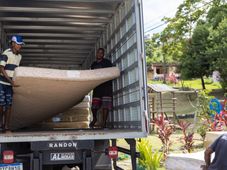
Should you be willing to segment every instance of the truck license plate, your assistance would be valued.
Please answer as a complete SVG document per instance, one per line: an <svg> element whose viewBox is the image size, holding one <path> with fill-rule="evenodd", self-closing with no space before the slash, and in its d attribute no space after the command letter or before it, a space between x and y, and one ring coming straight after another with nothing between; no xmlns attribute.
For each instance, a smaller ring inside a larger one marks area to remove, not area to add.
<svg viewBox="0 0 227 170"><path fill-rule="evenodd" d="M22 163L16 163L12 164L0 164L0 170L23 170L23 166Z"/></svg>
<svg viewBox="0 0 227 170"><path fill-rule="evenodd" d="M71 152L67 153L51 153L50 156L50 160L53 161L59 161L74 160L75 158L75 153L74 152Z"/></svg>

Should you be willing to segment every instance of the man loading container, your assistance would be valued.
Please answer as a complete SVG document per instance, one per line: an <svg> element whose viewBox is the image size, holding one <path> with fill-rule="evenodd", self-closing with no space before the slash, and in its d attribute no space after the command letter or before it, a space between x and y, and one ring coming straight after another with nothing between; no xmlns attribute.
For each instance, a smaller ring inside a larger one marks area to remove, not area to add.
<svg viewBox="0 0 227 170"><path fill-rule="evenodd" d="M19 54L23 44L24 44L22 37L18 35L14 35L11 39L10 44L10 48L4 51L0 56L0 106L1 122L2 130L5 132L10 132L9 126L10 124L11 115L11 111L13 95L13 87L18 87L18 86L13 80L13 78L16 67L18 67L20 63L22 56Z"/></svg>
<svg viewBox="0 0 227 170"><path fill-rule="evenodd" d="M112 110L112 82L111 80L109 81L104 83L98 86L93 90L92 107L93 120L92 121L89 125L90 128L94 128L94 126L97 121L97 113L100 108L102 108L103 117L103 121L101 127L104 128L106 127L106 123L108 116L110 110ZM97 69L111 67L113 66L110 60L104 58L104 55L105 51L103 48L99 48L97 51L96 56L96 61L92 63L91 68L92 69Z"/></svg>

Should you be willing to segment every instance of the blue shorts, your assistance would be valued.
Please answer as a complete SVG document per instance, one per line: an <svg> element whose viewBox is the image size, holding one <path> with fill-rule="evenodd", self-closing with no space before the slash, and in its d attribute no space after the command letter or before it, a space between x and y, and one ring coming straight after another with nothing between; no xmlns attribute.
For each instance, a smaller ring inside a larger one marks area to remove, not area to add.
<svg viewBox="0 0 227 170"><path fill-rule="evenodd" d="M6 85L0 83L0 106L11 106L12 104L13 95L13 91L12 86Z"/></svg>

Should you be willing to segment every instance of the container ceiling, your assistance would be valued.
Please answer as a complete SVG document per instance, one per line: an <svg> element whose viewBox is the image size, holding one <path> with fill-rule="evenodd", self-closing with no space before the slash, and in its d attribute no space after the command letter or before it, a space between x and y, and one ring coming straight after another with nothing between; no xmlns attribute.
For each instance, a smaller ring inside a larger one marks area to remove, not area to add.
<svg viewBox="0 0 227 170"><path fill-rule="evenodd" d="M81 65L89 54L94 48L97 40L105 29L107 24L109 23L116 9L123 0L6 0L0 0L0 20L3 30L6 34L9 40L12 35L17 34L22 35L26 44L23 48L22 53L23 57L22 61L22 65L36 66L41 65L44 67L57 67L61 65Z"/></svg>

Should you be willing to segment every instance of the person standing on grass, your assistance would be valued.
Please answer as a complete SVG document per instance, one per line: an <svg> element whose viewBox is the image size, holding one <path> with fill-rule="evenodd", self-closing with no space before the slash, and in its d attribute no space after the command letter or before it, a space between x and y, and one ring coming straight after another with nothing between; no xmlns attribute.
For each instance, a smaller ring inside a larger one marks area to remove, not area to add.
<svg viewBox="0 0 227 170"><path fill-rule="evenodd" d="M92 121L89 125L90 129L91 127L92 129L97 121L97 113L100 108L102 108L103 118L102 128L104 128L106 127L106 123L108 116L110 110L112 110L112 94L113 96L112 89L112 81L110 80L98 86L93 90L92 107L93 120ZM105 52L103 48L99 48L97 51L96 57L96 61L92 63L91 68L92 69L97 69L111 67L113 66L110 60L104 58L104 54Z"/></svg>
<svg viewBox="0 0 227 170"><path fill-rule="evenodd" d="M206 165L202 165L203 170L227 170L227 160L226 162L227 156L227 133L225 133L218 138L205 150L204 157ZM212 153L216 153L215 154L213 161L211 163L211 155Z"/></svg>
<svg viewBox="0 0 227 170"><path fill-rule="evenodd" d="M13 94L13 87L18 87L18 85L14 82L13 78L16 67L18 67L20 63L22 57L20 54L21 49L24 44L22 37L18 35L14 35L11 39L10 44L10 48L4 51L0 56L0 106L1 122L2 130L5 132L10 132L9 125L10 125L11 113Z"/></svg>

